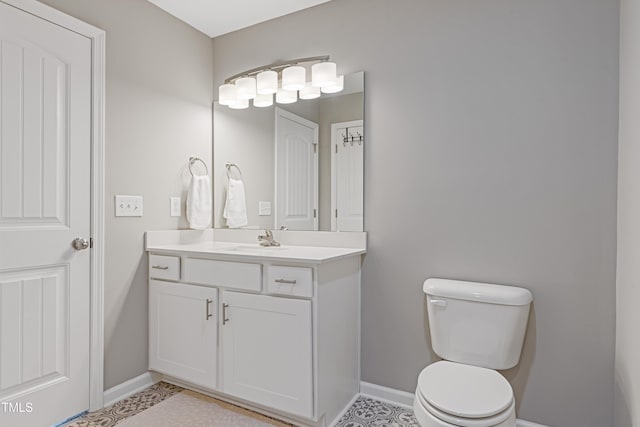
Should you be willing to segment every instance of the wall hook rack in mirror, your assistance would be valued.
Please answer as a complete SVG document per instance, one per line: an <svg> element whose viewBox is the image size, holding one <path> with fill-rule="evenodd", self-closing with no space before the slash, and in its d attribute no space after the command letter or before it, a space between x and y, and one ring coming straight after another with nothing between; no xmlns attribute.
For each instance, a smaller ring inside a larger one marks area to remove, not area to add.
<svg viewBox="0 0 640 427"><path fill-rule="evenodd" d="M356 141L358 145L362 145L363 139L363 135L362 135L358 132L357 131L357 136L350 134L350 136L345 136L343 133L343 147L345 147L349 143L352 147Z"/></svg>

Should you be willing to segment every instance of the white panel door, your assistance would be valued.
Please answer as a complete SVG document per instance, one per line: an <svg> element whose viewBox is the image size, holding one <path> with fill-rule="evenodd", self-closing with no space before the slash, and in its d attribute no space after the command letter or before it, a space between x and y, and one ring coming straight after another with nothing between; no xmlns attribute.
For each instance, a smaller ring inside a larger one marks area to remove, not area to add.
<svg viewBox="0 0 640 427"><path fill-rule="evenodd" d="M284 226L291 230L318 230L318 225L317 211L318 207L318 124L305 119L282 109L276 107L276 190L275 194L276 204L276 229Z"/></svg>
<svg viewBox="0 0 640 427"><path fill-rule="evenodd" d="M217 288L150 280L149 299L149 368L210 389L216 389L217 351Z"/></svg>
<svg viewBox="0 0 640 427"><path fill-rule="evenodd" d="M223 389L225 393L287 412L306 417L312 417L312 346L311 301L225 291L222 297L225 318L222 328L222 355Z"/></svg>
<svg viewBox="0 0 640 427"><path fill-rule="evenodd" d="M89 239L90 223L91 43L88 38L0 2L0 402L0 426L48 426L89 408L90 250L74 250L71 242L78 237Z"/></svg>
<svg viewBox="0 0 640 427"><path fill-rule="evenodd" d="M342 123L332 125L332 136L334 147L332 154L332 208L333 212L332 225L332 231L363 231L363 193L364 187L363 183L364 169L364 134L362 120Z"/></svg>

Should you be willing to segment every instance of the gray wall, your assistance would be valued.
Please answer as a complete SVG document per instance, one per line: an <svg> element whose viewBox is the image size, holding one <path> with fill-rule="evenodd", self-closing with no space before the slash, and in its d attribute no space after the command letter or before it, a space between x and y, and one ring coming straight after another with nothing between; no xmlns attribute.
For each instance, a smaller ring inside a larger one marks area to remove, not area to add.
<svg viewBox="0 0 640 427"><path fill-rule="evenodd" d="M616 213L616 163L619 5L617 0L548 0L526 1L498 0L337 0L213 40L213 85L237 72L282 59L330 54L342 73L366 71L365 120L365 228L369 233L369 251L364 261L362 371L364 381L413 392L419 371L436 358L430 351L422 284L426 277L442 277L520 285L532 290L535 300L521 365L506 373L516 391L519 418L554 426L601 427L613 424L613 392Z"/></svg>
<svg viewBox="0 0 640 427"><path fill-rule="evenodd" d="M169 217L169 196L181 196L185 200L184 188L188 176L185 172L189 155L196 155L206 160L211 168L211 105L213 92L211 78L211 39L143 0L42 0L47 4L105 30L107 34L106 115L106 204L105 329L105 388L109 388L147 371L147 283L146 260L143 250L143 233L148 230L185 228L185 219ZM114 218L114 194L144 195L144 218Z"/></svg>
<svg viewBox="0 0 640 427"><path fill-rule="evenodd" d="M640 199L640 123L637 116L640 109L640 20L640 0L621 0L620 61L620 96L618 198L617 304L616 318L615 401L615 427L640 427L640 341L638 337L638 328L640 324L640 311L638 307L640 296Z"/></svg>

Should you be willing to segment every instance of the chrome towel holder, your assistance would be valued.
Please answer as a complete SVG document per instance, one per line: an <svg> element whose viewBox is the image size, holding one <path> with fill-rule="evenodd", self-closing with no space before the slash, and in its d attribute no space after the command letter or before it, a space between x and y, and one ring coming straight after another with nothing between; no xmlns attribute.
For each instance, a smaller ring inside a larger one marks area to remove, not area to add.
<svg viewBox="0 0 640 427"><path fill-rule="evenodd" d="M195 176L192 167L198 161L202 163L205 169L205 175L209 174L207 165L206 164L203 160L198 157L193 156L189 158L189 170L192 176Z"/></svg>
<svg viewBox="0 0 640 427"><path fill-rule="evenodd" d="M230 176L231 172L231 168L235 168L236 169L241 180L243 179L241 170L240 169L235 163L227 162L226 161L225 165L227 172L227 177L228 179L232 177Z"/></svg>

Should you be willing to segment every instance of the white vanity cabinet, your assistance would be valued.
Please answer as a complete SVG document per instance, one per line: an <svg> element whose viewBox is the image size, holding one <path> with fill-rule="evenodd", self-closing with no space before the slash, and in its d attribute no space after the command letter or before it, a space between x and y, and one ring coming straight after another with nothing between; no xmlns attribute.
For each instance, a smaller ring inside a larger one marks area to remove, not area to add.
<svg viewBox="0 0 640 427"><path fill-rule="evenodd" d="M151 279L149 285L149 368L201 386L214 389L217 385L217 324L218 290L215 288L175 283Z"/></svg>
<svg viewBox="0 0 640 427"><path fill-rule="evenodd" d="M289 247L273 250L252 247L245 244L236 246L204 242L190 245L181 244L146 246L149 253L149 368L165 375L164 380L251 408L299 425L323 427L333 422L358 394L360 382L360 283L362 250L341 248Z"/></svg>
<svg viewBox="0 0 640 427"><path fill-rule="evenodd" d="M258 295L229 291L224 291L222 295L223 315L221 331L223 387L224 392L234 396L305 417L312 417L312 376L313 371L312 348L312 318L311 301L307 300Z"/></svg>

